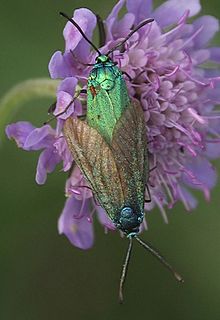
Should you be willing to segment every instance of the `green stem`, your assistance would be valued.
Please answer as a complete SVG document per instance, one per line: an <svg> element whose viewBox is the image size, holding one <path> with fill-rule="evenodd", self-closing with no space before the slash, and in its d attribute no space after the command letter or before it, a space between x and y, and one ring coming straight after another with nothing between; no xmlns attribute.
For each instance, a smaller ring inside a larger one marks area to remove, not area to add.
<svg viewBox="0 0 220 320"><path fill-rule="evenodd" d="M48 78L40 78L38 79L31 79L20 83L7 92L0 101L0 135L3 133L5 125L9 123L12 118L17 112L24 103L30 100L38 98L56 98L56 91L57 87L61 80L52 80Z"/></svg>

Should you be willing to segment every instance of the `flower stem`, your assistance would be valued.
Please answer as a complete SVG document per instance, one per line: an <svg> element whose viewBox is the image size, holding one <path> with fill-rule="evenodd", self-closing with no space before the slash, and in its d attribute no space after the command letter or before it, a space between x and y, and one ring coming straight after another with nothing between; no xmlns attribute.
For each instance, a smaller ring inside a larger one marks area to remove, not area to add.
<svg viewBox="0 0 220 320"><path fill-rule="evenodd" d="M22 105L26 102L33 99L46 97L51 98L56 98L56 91L57 87L61 80L52 80L48 78L38 78L36 79L30 79L20 83L11 89L4 95L0 101L0 136L3 135L4 127L12 118L17 112Z"/></svg>

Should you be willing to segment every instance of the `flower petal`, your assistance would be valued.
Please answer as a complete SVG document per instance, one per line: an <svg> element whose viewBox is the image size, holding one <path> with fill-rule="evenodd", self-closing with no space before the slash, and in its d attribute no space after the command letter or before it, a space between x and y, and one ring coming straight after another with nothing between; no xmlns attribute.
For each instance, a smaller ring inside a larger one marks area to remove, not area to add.
<svg viewBox="0 0 220 320"><path fill-rule="evenodd" d="M74 111L74 102L71 102L73 99L73 97L69 94L68 93L63 91L59 91L57 94L57 99L56 108L54 112L54 115L57 116L59 115L59 119L61 119L66 120ZM69 104L71 103L71 105L69 106ZM68 105L69 107L67 109L67 107ZM63 113L60 115L58 114Z"/></svg>
<svg viewBox="0 0 220 320"><path fill-rule="evenodd" d="M25 142L24 146L25 150L37 150L48 147L52 147L51 146L55 141L55 130L53 129L48 125L44 125L44 126L39 128L35 128L28 136Z"/></svg>
<svg viewBox="0 0 220 320"><path fill-rule="evenodd" d="M179 199L180 200L182 201L187 211L192 211L190 210L195 209L198 203L197 199L188 191L188 189L182 186L179 186L178 188L177 195Z"/></svg>
<svg viewBox="0 0 220 320"><path fill-rule="evenodd" d="M207 159L199 157L192 159L190 163L186 164L186 168L193 174L194 178L190 178L186 175L184 178L185 183L190 186L197 189L202 189L206 188L210 189L214 187L217 181L217 177L216 172L213 167Z"/></svg>
<svg viewBox="0 0 220 320"><path fill-rule="evenodd" d="M76 27L72 26L74 25L68 21L64 29L63 33L66 43L66 47L65 51L74 51L75 54L80 57L81 61L87 61L89 53L90 48L90 44L86 41ZM94 29L96 25L96 17L93 12L86 8L82 8L74 11L74 14L73 19L80 27L88 38L91 39L93 32Z"/></svg>
<svg viewBox="0 0 220 320"><path fill-rule="evenodd" d="M71 173L69 176L69 177L66 182L65 191L66 195L69 196L74 195L74 197L78 200L86 199L88 198L92 198L93 196L91 188L88 186L87 182L82 173L78 167L79 166L74 166L71 171Z"/></svg>
<svg viewBox="0 0 220 320"><path fill-rule="evenodd" d="M63 162L63 170L64 172L68 171L71 167L72 165L73 159L66 142L65 138L62 136L60 136L59 139L58 138L54 144L54 148L55 147L59 155Z"/></svg>
<svg viewBox="0 0 220 320"><path fill-rule="evenodd" d="M209 48L210 56L210 60L214 61L215 62L220 63L220 47L211 47L213 48Z"/></svg>
<svg viewBox="0 0 220 320"><path fill-rule="evenodd" d="M127 0L126 3L127 11L133 13L135 17L135 23L137 24L141 22L141 21L150 17L151 17L152 7L152 0Z"/></svg>
<svg viewBox="0 0 220 320"><path fill-rule="evenodd" d="M97 205L96 206L96 210L98 217L99 220L101 224L105 226L107 229L111 230L115 230L116 228L114 224L111 220L106 213L106 212L101 206Z"/></svg>
<svg viewBox="0 0 220 320"><path fill-rule="evenodd" d="M191 55L192 62L196 65L200 64L207 61L208 60L209 60L210 55L210 51L207 49L201 49L194 51Z"/></svg>
<svg viewBox="0 0 220 320"><path fill-rule="evenodd" d="M113 32L114 38L125 38L129 33L132 28L133 25L135 20L135 16L133 14L129 13L126 13L123 18L116 23L113 28Z"/></svg>
<svg viewBox="0 0 220 320"><path fill-rule="evenodd" d="M172 24L177 23L177 22L185 12L185 11L190 10L189 17L191 17L197 14L201 9L200 1L198 0L169 0L165 2L155 10L152 16L162 28Z"/></svg>
<svg viewBox="0 0 220 320"><path fill-rule="evenodd" d="M89 249L93 244L94 235L93 234L93 228L92 223L88 220L89 210L89 201L87 200L83 203L83 201L76 200L73 196L67 199L67 200L64 208L60 217L58 221L58 230L60 234L64 233L71 243L75 246L82 249ZM83 216L80 213L82 210L82 205L83 205ZM81 217L79 217L79 213L81 215ZM78 218L74 218L77 217L78 215Z"/></svg>
<svg viewBox="0 0 220 320"><path fill-rule="evenodd" d="M74 77L66 77L60 84L58 87L57 92L62 91L66 92L72 96L74 96L75 90L78 80Z"/></svg>
<svg viewBox="0 0 220 320"><path fill-rule="evenodd" d="M50 60L48 68L49 70L50 75L52 79L63 78L68 77L66 76L71 76L71 73L70 68L66 60L61 51L56 51L52 56Z"/></svg>
<svg viewBox="0 0 220 320"><path fill-rule="evenodd" d="M45 149L40 155L38 162L36 176L35 178L37 183L41 185L45 183L46 182L47 174L47 173L51 173L55 168L57 164L61 161L60 157L57 153L55 149L56 148L47 148L49 149Z"/></svg>
<svg viewBox="0 0 220 320"><path fill-rule="evenodd" d="M19 121L21 122L13 123L7 126L5 130L6 134L9 139L14 139L16 142L18 147L22 148L25 150L29 150L24 147L25 142L28 136L35 128L31 123L23 121Z"/></svg>
<svg viewBox="0 0 220 320"><path fill-rule="evenodd" d="M106 22L108 22L112 19L115 19L113 20L117 19L119 13L123 6L125 2L125 0L119 0L115 6L113 8L111 12L108 16L106 20Z"/></svg>
<svg viewBox="0 0 220 320"><path fill-rule="evenodd" d="M220 142L214 142L214 140L212 144L211 142L206 144L206 151L205 153L209 159L216 159L220 157Z"/></svg>
<svg viewBox="0 0 220 320"><path fill-rule="evenodd" d="M108 16L106 20L107 32L106 36L106 40L107 42L113 39L113 33L114 33L113 29L114 25L117 20L119 12L123 6L125 1L126 0L119 0L117 4L114 7L111 12Z"/></svg>
<svg viewBox="0 0 220 320"><path fill-rule="evenodd" d="M202 32L199 33L194 40L195 47L200 48L206 46L209 41L213 38L215 34L219 29L219 20L212 16L203 16L199 18L193 23L195 30L198 30L202 25L203 27Z"/></svg>

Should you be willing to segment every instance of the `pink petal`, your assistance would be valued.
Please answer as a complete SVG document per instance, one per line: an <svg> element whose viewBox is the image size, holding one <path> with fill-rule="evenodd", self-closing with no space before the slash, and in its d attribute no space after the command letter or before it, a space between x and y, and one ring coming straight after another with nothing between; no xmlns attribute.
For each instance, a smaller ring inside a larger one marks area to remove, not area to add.
<svg viewBox="0 0 220 320"><path fill-rule="evenodd" d="M61 160L55 149L49 148L51 149L45 149L40 155L38 162L36 176L36 182L41 185L45 183L47 178L47 173L50 173L54 170L56 166Z"/></svg>
<svg viewBox="0 0 220 320"><path fill-rule="evenodd" d="M136 19L136 21L135 19L136 24L140 23L141 21L151 17L152 7L152 0L127 0L126 4L128 12L129 12L133 13Z"/></svg>
<svg viewBox="0 0 220 320"><path fill-rule="evenodd" d="M219 24L218 19L212 16L203 16L199 18L193 23L195 30L196 30L203 26L203 28L202 32L199 33L194 40L194 43L196 47L201 48L207 45L208 42L213 38L215 34L219 29Z"/></svg>
<svg viewBox="0 0 220 320"><path fill-rule="evenodd" d="M75 246L81 249L89 249L93 244L94 237L93 232L93 228L92 223L88 220L89 212L89 202L87 199L84 203L83 209L83 213L79 218L79 214L82 210L83 201L76 200L74 197L71 197L66 200L65 206L60 217L58 221L58 230L60 234L64 233L71 243Z"/></svg>
<svg viewBox="0 0 220 320"><path fill-rule="evenodd" d="M84 39L76 27L75 27L68 21L64 29L63 33L65 40L66 46L65 51L75 50L74 51L74 53L82 59L82 61L86 61L86 58L88 58L89 51L90 47L89 43ZM96 17L93 12L86 8L82 8L74 11L73 21L74 20L78 24L89 39L91 39L93 32L94 29L96 25Z"/></svg>
<svg viewBox="0 0 220 320"><path fill-rule="evenodd" d="M201 9L200 1L198 0L169 0L165 2L155 10L152 16L162 28L172 24L177 23L178 20L183 16L184 12L188 10L190 11L189 16L190 17L191 17L197 14Z"/></svg>

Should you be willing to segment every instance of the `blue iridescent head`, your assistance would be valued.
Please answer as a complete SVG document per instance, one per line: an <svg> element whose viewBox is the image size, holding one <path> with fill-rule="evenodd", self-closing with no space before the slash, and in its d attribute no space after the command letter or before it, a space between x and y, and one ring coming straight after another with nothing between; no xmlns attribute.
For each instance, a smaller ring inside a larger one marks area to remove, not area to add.
<svg viewBox="0 0 220 320"><path fill-rule="evenodd" d="M130 206L127 206L123 207L115 220L115 223L117 227L130 237L136 235L139 231L140 224L142 223L143 219L143 212L136 212Z"/></svg>

